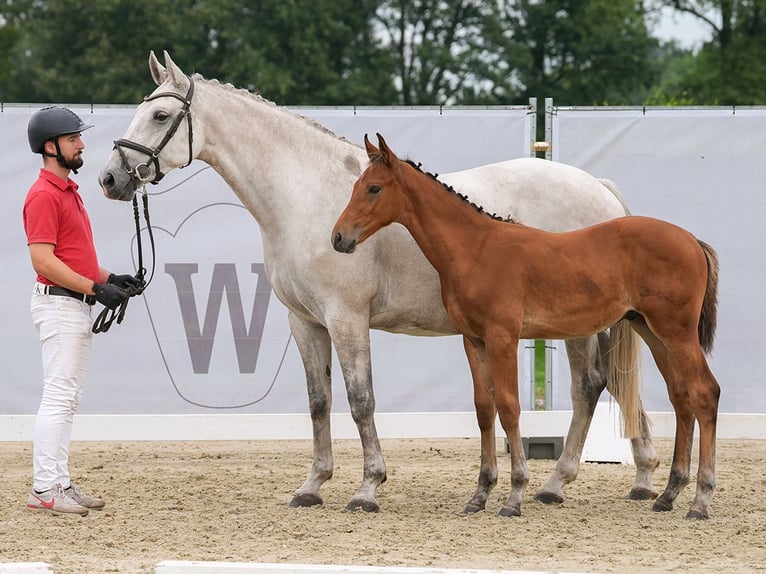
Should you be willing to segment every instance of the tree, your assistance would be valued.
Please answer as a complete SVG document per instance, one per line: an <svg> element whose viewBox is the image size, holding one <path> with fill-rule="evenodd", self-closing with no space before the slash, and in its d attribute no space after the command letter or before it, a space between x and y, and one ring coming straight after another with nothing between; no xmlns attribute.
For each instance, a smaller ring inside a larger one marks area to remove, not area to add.
<svg viewBox="0 0 766 574"><path fill-rule="evenodd" d="M485 27L484 74L488 80L488 89L476 91L466 98L479 103L506 103L526 101L531 97L551 97L568 105L633 104L641 102L659 75L651 58L659 43L649 35L642 3L632 0L530 0L504 1L494 2Z"/></svg>
<svg viewBox="0 0 766 574"><path fill-rule="evenodd" d="M377 11L376 20L385 45L395 60L395 80L399 93L399 103L406 105L437 105L455 103L460 99L457 95L466 89L467 85L481 81L474 68L477 43L483 33L483 25L492 1L474 0L387 0Z"/></svg>
<svg viewBox="0 0 766 574"><path fill-rule="evenodd" d="M13 26L0 26L0 51L7 37L11 72L0 75L2 97L13 93L18 101L78 103L135 103L154 88L146 68L149 51L168 50L183 68L251 89L260 89L266 96L281 103L324 105L390 103L395 95L386 51L380 49L371 29L371 16L378 4L369 0L261 0L252 3L235 0L67 0L10 2L0 8L0 22L12 15ZM24 77L24 83L12 83L12 75Z"/></svg>
<svg viewBox="0 0 766 574"><path fill-rule="evenodd" d="M687 67L682 77L673 86L665 86L663 96L669 99L680 99L688 103L703 105L749 105L763 103L766 98L766 85L763 80L766 75L766 0L661 0L654 3L656 7L666 6L683 13L691 14L710 27L713 35L711 41L705 44L696 55L693 64Z"/></svg>

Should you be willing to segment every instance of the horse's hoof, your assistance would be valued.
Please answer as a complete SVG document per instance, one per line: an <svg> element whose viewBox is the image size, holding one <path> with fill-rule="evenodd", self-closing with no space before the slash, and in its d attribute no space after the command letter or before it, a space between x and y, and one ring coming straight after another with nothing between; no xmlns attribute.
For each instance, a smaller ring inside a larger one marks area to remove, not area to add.
<svg viewBox="0 0 766 574"><path fill-rule="evenodd" d="M709 517L707 511L690 510L685 517L686 520L707 520Z"/></svg>
<svg viewBox="0 0 766 574"><path fill-rule="evenodd" d="M520 506L503 506L498 513L498 516L505 517L520 517L521 515Z"/></svg>
<svg viewBox="0 0 766 574"><path fill-rule="evenodd" d="M377 502L368 500L360 499L353 499L346 505L346 510L350 512L354 512L360 509L364 511L369 513L373 513L378 512L380 508Z"/></svg>
<svg viewBox="0 0 766 574"><path fill-rule="evenodd" d="M323 504L323 501L321 497L314 494L306 493L300 493L295 495L289 504L289 508L309 507Z"/></svg>
<svg viewBox="0 0 766 574"><path fill-rule="evenodd" d="M535 494L534 499L547 505L560 504L564 503L564 498L556 493L548 492L539 492Z"/></svg>
<svg viewBox="0 0 766 574"><path fill-rule="evenodd" d="M674 508L672 502L668 502L661 499L656 499L651 509L656 512L665 512L670 511Z"/></svg>
<svg viewBox="0 0 766 574"><path fill-rule="evenodd" d="M472 514L480 512L485 510L485 505L483 504L473 503L469 502L463 510L462 514Z"/></svg>
<svg viewBox="0 0 766 574"><path fill-rule="evenodd" d="M659 494L657 491L646 488L638 487L633 487L627 497L631 500L641 501L648 500L652 500L657 498Z"/></svg>

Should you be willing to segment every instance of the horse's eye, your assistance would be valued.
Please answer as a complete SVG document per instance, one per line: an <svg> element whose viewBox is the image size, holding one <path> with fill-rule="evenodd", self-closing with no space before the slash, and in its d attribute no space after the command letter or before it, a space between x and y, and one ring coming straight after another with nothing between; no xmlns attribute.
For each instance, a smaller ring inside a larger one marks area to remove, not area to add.
<svg viewBox="0 0 766 574"><path fill-rule="evenodd" d="M368 193L372 194L376 194L380 192L383 188L381 186L376 184L376 185L369 186Z"/></svg>
<svg viewBox="0 0 766 574"><path fill-rule="evenodd" d="M154 116L155 121L163 122L165 121L169 118L169 114L163 111L157 111Z"/></svg>

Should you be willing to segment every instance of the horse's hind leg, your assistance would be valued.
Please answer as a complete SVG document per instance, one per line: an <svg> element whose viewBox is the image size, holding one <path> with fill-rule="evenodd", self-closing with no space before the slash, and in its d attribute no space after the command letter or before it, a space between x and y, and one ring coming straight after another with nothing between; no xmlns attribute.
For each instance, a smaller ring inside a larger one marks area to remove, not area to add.
<svg viewBox="0 0 766 574"><path fill-rule="evenodd" d="M564 502L563 487L576 479L579 468L582 451L598 399L606 385L607 367L601 360L596 336L565 341L571 374L571 386L570 390L573 409L572 417L562 453L557 462L551 475L535 494L535 499L547 504L560 503Z"/></svg>
<svg viewBox="0 0 766 574"><path fill-rule="evenodd" d="M321 504L320 488L323 483L331 478L333 473L333 460L330 419L332 400L331 377L330 369L331 363L331 341L327 330L324 326L307 322L290 312L288 316L292 333L302 359L305 369L313 436L313 463L307 479L296 492L288 506L293 507L306 507Z"/></svg>
<svg viewBox="0 0 766 574"><path fill-rule="evenodd" d="M470 514L484 510L490 493L497 481L498 475L495 435L495 419L496 415L495 402L486 350L481 341L475 341L463 337L464 347L470 366L473 382L475 410L481 438L481 460L477 488L474 494L464 508L463 513Z"/></svg>
<svg viewBox="0 0 766 574"><path fill-rule="evenodd" d="M596 336L566 341L566 345L571 374L571 396L573 408L573 414L563 451L550 477L537 491L535 499L545 503L560 503L564 501L563 487L577 478L582 451L597 402L607 384L608 370L609 336L605 331ZM628 497L635 500L655 498L658 494L652 483L652 474L657 467L659 462L651 437L648 420L645 413L641 407L640 431L642 436L631 440L636 470L636 477Z"/></svg>

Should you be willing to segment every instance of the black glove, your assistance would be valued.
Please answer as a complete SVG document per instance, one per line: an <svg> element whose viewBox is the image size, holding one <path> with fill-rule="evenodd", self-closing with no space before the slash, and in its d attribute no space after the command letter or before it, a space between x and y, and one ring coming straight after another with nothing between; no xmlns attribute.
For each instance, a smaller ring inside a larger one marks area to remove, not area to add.
<svg viewBox="0 0 766 574"><path fill-rule="evenodd" d="M102 284L94 282L93 285L93 292L94 290L96 300L108 308L113 310L119 306L130 297L128 293L123 289L113 284Z"/></svg>
<svg viewBox="0 0 766 574"><path fill-rule="evenodd" d="M111 273L108 278L107 283L114 285L122 289L138 288L140 286L140 282L137 277L127 274L115 275L117 274Z"/></svg>

